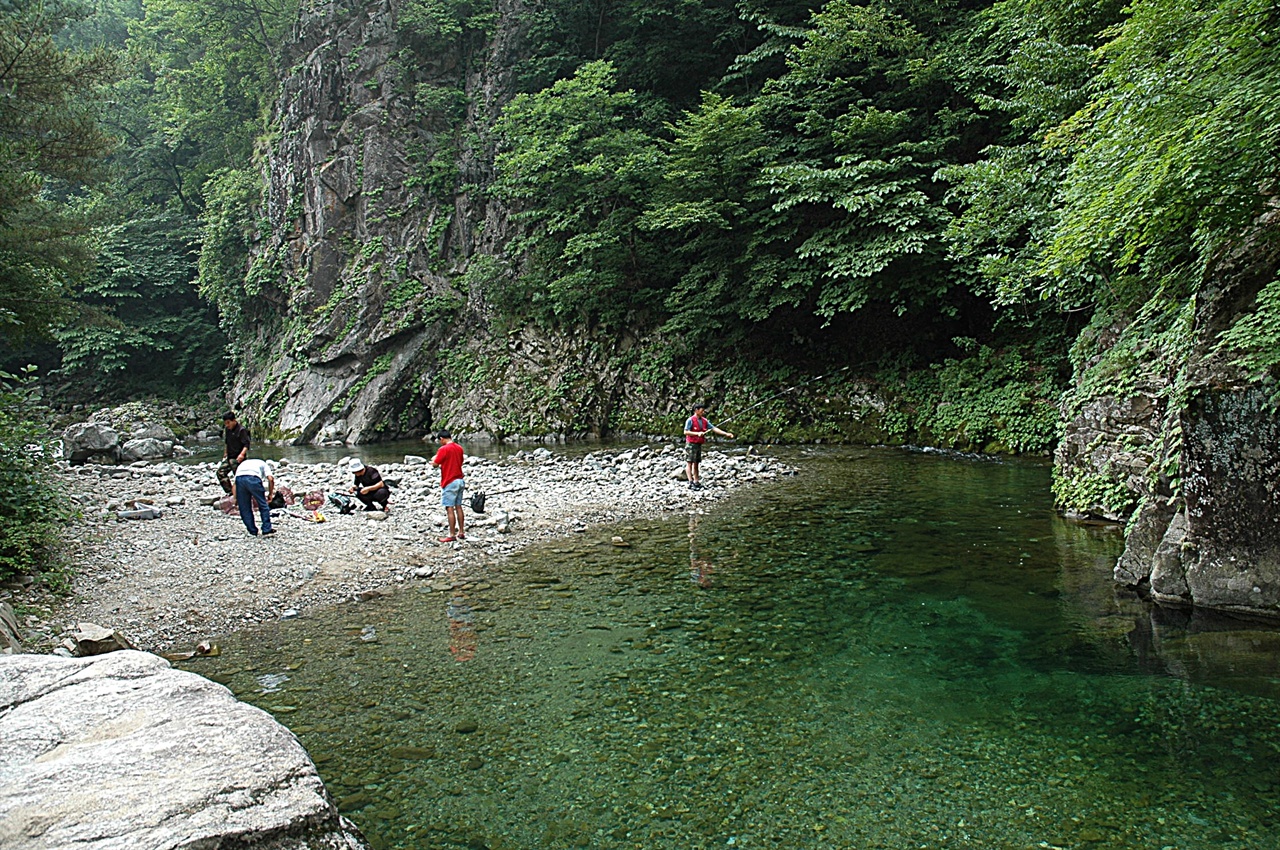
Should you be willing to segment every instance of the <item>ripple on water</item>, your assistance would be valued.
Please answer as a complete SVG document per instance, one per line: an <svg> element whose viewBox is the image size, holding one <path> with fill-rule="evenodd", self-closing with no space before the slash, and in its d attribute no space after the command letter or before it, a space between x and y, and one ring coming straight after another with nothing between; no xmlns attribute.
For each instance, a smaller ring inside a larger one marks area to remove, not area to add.
<svg viewBox="0 0 1280 850"><path fill-rule="evenodd" d="M1280 742L1275 631L1182 631L1112 593L1107 575L1119 544L1114 534L1066 524L1052 515L1044 466L988 463L902 452L864 451L818 456L794 479L737 496L707 515L594 530L576 540L532 549L499 566L479 567L469 582L429 585L222 640L224 654L194 667L229 684L243 699L290 710L280 717L306 744L340 806L380 848L1027 847L1259 847L1280 845L1280 782L1270 764Z"/></svg>

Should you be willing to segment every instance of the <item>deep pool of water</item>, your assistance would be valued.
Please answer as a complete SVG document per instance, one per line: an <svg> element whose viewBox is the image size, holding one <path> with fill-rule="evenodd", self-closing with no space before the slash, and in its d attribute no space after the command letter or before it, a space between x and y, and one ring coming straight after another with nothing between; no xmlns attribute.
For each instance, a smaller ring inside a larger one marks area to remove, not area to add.
<svg viewBox="0 0 1280 850"><path fill-rule="evenodd" d="M1182 622L1115 593L1108 576L1122 543L1116 529L1065 523L1051 510L1048 467L890 450L849 450L798 455L800 474L735 495L706 512L606 528L533 548L502 564L477 563L457 580L417 583L394 594L222 639L223 655L192 664L291 727L311 753L337 802L377 848L984 848L1263 848L1280 846L1280 632L1243 623Z"/></svg>

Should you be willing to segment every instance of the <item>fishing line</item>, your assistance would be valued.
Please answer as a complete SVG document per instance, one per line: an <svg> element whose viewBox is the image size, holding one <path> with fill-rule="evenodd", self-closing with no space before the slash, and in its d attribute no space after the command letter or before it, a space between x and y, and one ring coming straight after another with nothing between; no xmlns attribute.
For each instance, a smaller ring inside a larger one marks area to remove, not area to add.
<svg viewBox="0 0 1280 850"><path fill-rule="evenodd" d="M720 424L726 424L750 411L783 395L801 388L815 381L833 376L849 370L853 364L849 364L841 368L822 375L818 375L781 390L743 409L736 412L731 416L722 420Z"/></svg>

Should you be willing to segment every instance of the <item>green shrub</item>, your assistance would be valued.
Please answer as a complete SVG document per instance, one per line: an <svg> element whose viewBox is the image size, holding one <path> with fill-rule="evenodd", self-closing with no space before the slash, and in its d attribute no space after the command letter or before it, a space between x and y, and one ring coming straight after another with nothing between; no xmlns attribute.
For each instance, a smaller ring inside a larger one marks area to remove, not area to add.
<svg viewBox="0 0 1280 850"><path fill-rule="evenodd" d="M46 580L57 577L61 581L59 565L56 560L61 522L69 515L53 474L54 440L48 432L49 412L42 402L34 382L33 368L29 367L21 376L0 372L0 580L19 574L45 573Z"/></svg>

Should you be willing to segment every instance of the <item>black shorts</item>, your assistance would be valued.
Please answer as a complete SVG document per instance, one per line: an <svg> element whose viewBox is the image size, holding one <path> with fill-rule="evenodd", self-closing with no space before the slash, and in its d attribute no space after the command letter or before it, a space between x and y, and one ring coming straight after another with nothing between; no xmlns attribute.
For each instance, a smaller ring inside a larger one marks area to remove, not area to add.
<svg viewBox="0 0 1280 850"><path fill-rule="evenodd" d="M698 443L686 442L686 459L688 463L695 464L700 463L702 453L703 443Z"/></svg>

